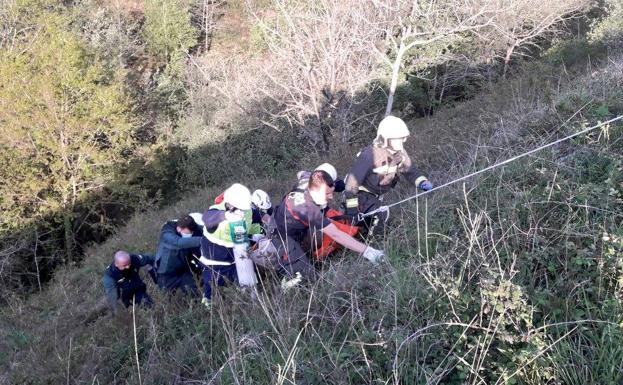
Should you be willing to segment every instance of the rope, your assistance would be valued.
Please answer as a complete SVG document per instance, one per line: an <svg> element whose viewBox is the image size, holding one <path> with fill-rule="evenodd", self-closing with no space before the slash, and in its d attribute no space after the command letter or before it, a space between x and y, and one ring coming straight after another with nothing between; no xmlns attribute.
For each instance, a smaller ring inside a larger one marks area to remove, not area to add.
<svg viewBox="0 0 623 385"><path fill-rule="evenodd" d="M587 133L593 130L619 120L623 119L623 115L598 124L552 142L541 146L503 161L474 172L433 188L427 191L421 192L414 195L388 205L385 205L367 213L360 213L358 216L358 220L360 221L367 217L375 215L382 212L388 212L390 208L404 203L411 200L442 189L458 182L465 180L493 169L510 163L524 157L573 138Z"/></svg>

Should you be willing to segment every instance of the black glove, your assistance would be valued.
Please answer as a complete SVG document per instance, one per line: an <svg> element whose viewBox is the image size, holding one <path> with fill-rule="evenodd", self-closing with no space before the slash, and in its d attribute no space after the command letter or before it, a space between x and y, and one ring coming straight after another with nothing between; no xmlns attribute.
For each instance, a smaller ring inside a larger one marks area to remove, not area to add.
<svg viewBox="0 0 623 385"><path fill-rule="evenodd" d="M340 179L339 179L334 182L334 191L338 193L345 191L345 184L344 180Z"/></svg>

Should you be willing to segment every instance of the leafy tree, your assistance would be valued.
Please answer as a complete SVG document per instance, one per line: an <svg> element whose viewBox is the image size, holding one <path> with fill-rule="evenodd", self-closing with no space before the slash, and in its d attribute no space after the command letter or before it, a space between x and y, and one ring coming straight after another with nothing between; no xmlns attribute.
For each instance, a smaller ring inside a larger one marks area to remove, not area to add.
<svg viewBox="0 0 623 385"><path fill-rule="evenodd" d="M145 22L143 28L143 35L149 50L153 54L163 59L169 59L172 54L177 51L187 52L189 48L193 47L197 44L198 32L191 24L191 18L190 5L187 0L145 0Z"/></svg>
<svg viewBox="0 0 623 385"><path fill-rule="evenodd" d="M125 159L133 144L131 122L129 116L128 103L123 92L122 73L109 71L101 64L96 62L83 43L70 29L66 20L59 13L43 12L37 18L37 30L31 30L11 49L4 50L0 56L0 135L2 142L0 153L0 197L0 210L4 213L0 228L2 232L33 219L52 216L60 219L67 260L73 260L75 226L73 220L76 206L90 193L101 190L116 177L113 166Z"/></svg>

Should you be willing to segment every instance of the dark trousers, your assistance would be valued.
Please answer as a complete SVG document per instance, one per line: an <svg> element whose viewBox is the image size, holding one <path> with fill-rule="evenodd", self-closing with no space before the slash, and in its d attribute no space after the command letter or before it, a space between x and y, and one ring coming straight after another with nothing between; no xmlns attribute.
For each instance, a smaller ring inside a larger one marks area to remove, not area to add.
<svg viewBox="0 0 623 385"><path fill-rule="evenodd" d="M202 274L203 283L204 285L204 297L211 300L212 292L212 283L214 282L219 286L225 286L225 279L231 282L237 282L237 273L235 264L225 266L216 265L204 267ZM213 243L205 237L202 237L201 242L201 250L202 256L210 260L233 263L234 261L233 249L229 248Z"/></svg>
<svg viewBox="0 0 623 385"><path fill-rule="evenodd" d="M357 223L357 225L362 227L364 230L362 235L383 235L388 216L387 212L382 212L366 218L361 222ZM357 195L359 203L359 212L364 213L368 213L382 206L382 201L376 195L361 191Z"/></svg>
<svg viewBox="0 0 623 385"><path fill-rule="evenodd" d="M204 287L204 297L211 300L212 294L212 282L219 286L225 286L225 279L234 284L237 280L237 273L235 264L229 266L211 266L205 267L203 271L202 276Z"/></svg>
<svg viewBox="0 0 623 385"><path fill-rule="evenodd" d="M285 237L280 237L278 232L273 239L273 244L277 250L278 256L279 272L290 278L294 278L297 272L300 273L303 278L310 279L314 277L315 273L315 269L308 257L301 247L300 243L289 236Z"/></svg>
<svg viewBox="0 0 623 385"><path fill-rule="evenodd" d="M198 296L198 289L193 275L191 271L187 271L177 274L158 274L158 285L161 289L172 292L179 290L185 294L190 294L193 296Z"/></svg>
<svg viewBox="0 0 623 385"><path fill-rule="evenodd" d="M150 307L153 305L153 301L149 295L147 294L146 290L139 290L135 291L121 291L121 297L122 303L127 307L131 307L132 303L133 298L136 306L141 305L148 307Z"/></svg>

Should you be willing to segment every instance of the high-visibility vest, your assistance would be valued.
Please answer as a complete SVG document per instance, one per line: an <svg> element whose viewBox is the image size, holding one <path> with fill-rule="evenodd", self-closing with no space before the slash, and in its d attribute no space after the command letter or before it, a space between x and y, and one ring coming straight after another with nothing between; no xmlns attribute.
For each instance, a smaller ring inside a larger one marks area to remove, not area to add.
<svg viewBox="0 0 623 385"><path fill-rule="evenodd" d="M226 220L219 223L219 224L214 232L208 232L204 226L204 236L211 242L215 244L229 248L233 248L235 243L241 243L248 242L248 234L254 234L258 233L256 227L252 222L252 211L248 209L245 213L244 219L238 222L230 222ZM225 203L221 202L210 207L210 210L216 209L217 210L225 211ZM242 235L244 239L239 239L240 235Z"/></svg>

